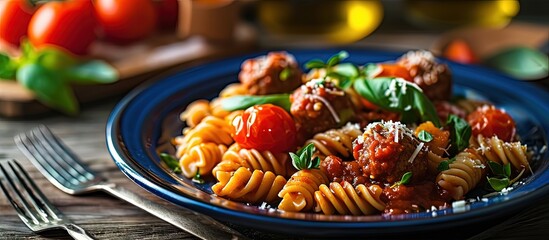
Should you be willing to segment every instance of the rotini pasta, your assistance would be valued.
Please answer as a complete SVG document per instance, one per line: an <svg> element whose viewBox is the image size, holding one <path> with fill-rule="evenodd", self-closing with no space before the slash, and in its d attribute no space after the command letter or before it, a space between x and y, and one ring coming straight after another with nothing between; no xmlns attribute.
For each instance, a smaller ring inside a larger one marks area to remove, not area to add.
<svg viewBox="0 0 549 240"><path fill-rule="evenodd" d="M337 155L342 157L347 158L351 157L352 153L352 143L362 132L357 124L348 124L343 127L338 129L333 129L320 133L316 134L312 139L308 140L305 144L313 143L317 150L316 155L323 159L329 155Z"/></svg>
<svg viewBox="0 0 549 240"><path fill-rule="evenodd" d="M440 172L436 179L439 186L449 192L453 199L457 200L462 199L464 195L477 185L484 175L486 160L474 149L468 148L454 156L456 160L449 164L449 169Z"/></svg>
<svg viewBox="0 0 549 240"><path fill-rule="evenodd" d="M175 143L177 144L178 152L183 153L187 152L191 147L197 144L197 141L201 143L203 142L205 143L212 142L212 143L228 145L232 143L233 140L230 134L231 130L231 127L224 119L212 116L207 116L198 124L194 128L190 128L183 131L183 136L185 137L175 139Z"/></svg>
<svg viewBox="0 0 549 240"><path fill-rule="evenodd" d="M385 210L385 203L380 199L383 189L378 185L371 185L369 188L362 184L354 187L348 182L344 181L342 185L336 182L330 182L329 187L324 184L320 185L319 190L315 192L316 210L328 215L338 214L343 215L349 214L356 215L369 215Z"/></svg>
<svg viewBox="0 0 549 240"><path fill-rule="evenodd" d="M278 176L271 172L270 171L264 172L260 170L253 170L253 172L244 167L237 168L237 170L230 174L218 174L217 177L219 182L212 186L212 190L216 195L237 201L255 203L264 202L272 203L278 201L277 193L284 187L286 182L285 178L279 175Z"/></svg>
<svg viewBox="0 0 549 240"><path fill-rule="evenodd" d="M181 121L184 121L188 127L193 128L199 124L204 118L211 115L210 109L210 105L209 101L205 100L196 100L187 107L184 112L181 113L180 116Z"/></svg>
<svg viewBox="0 0 549 240"><path fill-rule="evenodd" d="M318 189L321 184L327 184L329 181L325 173L318 169L310 169L306 170L301 170L292 175L292 176L284 186L282 190L277 194L282 199L278 207L279 209L291 212L310 211L314 206L314 194Z"/></svg>
<svg viewBox="0 0 549 240"><path fill-rule="evenodd" d="M487 138L479 134L476 138L472 138L473 145L478 146L481 153L487 160L491 161L496 162L503 165L510 163L515 170L522 170L520 169L530 168L528 157L527 149L526 145L522 145L519 141L515 142L505 142L496 136L490 137L492 138Z"/></svg>
<svg viewBox="0 0 549 240"><path fill-rule="evenodd" d="M201 143L192 147L184 154L180 157L179 161L183 175L188 178L192 178L198 173L205 176L210 174L213 168L216 164L220 162L223 155L227 149L226 145L221 144L209 143Z"/></svg>

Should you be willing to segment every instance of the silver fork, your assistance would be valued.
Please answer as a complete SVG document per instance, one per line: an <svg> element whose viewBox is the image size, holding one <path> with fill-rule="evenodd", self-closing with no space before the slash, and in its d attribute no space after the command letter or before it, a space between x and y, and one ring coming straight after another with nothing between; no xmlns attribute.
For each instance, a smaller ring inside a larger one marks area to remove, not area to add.
<svg viewBox="0 0 549 240"><path fill-rule="evenodd" d="M40 232L55 229L64 229L75 239L93 239L80 227L76 225L64 215L54 206L52 205L17 161L12 159L0 159L0 187L9 201L15 209L18 215L26 225L34 232Z"/></svg>
<svg viewBox="0 0 549 240"><path fill-rule="evenodd" d="M72 195L78 195L98 191L103 191L128 202L173 225L203 239L248 239L236 231L222 224L210 217L205 215L196 213L188 209L180 207L174 207L169 209L162 205L147 199L126 189L109 182L91 170L59 139L45 126L42 125L33 129L26 133L22 133L14 137L14 139L18 147L50 182L63 191ZM196 219L191 219L187 216L192 216Z"/></svg>

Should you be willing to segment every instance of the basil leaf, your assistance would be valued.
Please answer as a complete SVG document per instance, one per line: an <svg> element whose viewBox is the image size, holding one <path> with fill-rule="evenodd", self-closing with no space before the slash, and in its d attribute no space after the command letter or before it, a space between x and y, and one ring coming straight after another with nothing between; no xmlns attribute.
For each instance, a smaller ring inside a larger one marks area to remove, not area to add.
<svg viewBox="0 0 549 240"><path fill-rule="evenodd" d="M175 172L173 173L181 173L181 169L179 163L179 162L176 158L169 154L165 153L160 153L160 158L167 166L169 168ZM198 175L199 175L198 171L197 174Z"/></svg>
<svg viewBox="0 0 549 240"><path fill-rule="evenodd" d="M394 187L401 185L405 185L409 183L411 180L412 176L412 172L407 172L403 174L400 181L395 182L391 187L391 188Z"/></svg>
<svg viewBox="0 0 549 240"><path fill-rule="evenodd" d="M285 68L280 72L279 76L280 80L285 81L291 76L291 69L289 68Z"/></svg>
<svg viewBox="0 0 549 240"><path fill-rule="evenodd" d="M106 83L110 83L114 82L118 80L118 72L111 65L104 61L100 60L93 60L78 64L73 66L65 71L66 76L71 82L81 84Z"/></svg>
<svg viewBox="0 0 549 240"><path fill-rule="evenodd" d="M441 172L442 171L448 170L449 168L449 164L451 164L447 161L441 161L438 166L437 169L437 170Z"/></svg>
<svg viewBox="0 0 549 240"><path fill-rule="evenodd" d="M292 164L294 167L294 168L298 170L302 169L302 167L301 158L296 154L292 152L289 153L289 154L292 160Z"/></svg>
<svg viewBox="0 0 549 240"><path fill-rule="evenodd" d="M509 177L510 177L511 173L511 167L510 162L506 164L503 167L504 176Z"/></svg>
<svg viewBox="0 0 549 240"><path fill-rule="evenodd" d="M292 165L298 170L312 169L319 168L320 163L320 159L318 156L313 158L312 157L316 149L313 143L309 143L308 145L302 148L295 153L290 152L289 154L292 160Z"/></svg>
<svg viewBox="0 0 549 240"><path fill-rule="evenodd" d="M450 128L450 146L451 144L450 150L451 154L456 154L460 152L469 146L469 140L471 136L471 126L467 122L467 121L455 115L450 114L446 123Z"/></svg>
<svg viewBox="0 0 549 240"><path fill-rule="evenodd" d="M16 78L17 64L10 57L2 53L0 53L0 80L12 80Z"/></svg>
<svg viewBox="0 0 549 240"><path fill-rule="evenodd" d="M242 110L255 105L265 104L270 103L279 106L283 108L289 113L291 105L289 98L290 94L273 94L271 95L239 95L225 98L221 99L221 105L222 109L229 111Z"/></svg>
<svg viewBox="0 0 549 240"><path fill-rule="evenodd" d="M432 103L415 84L410 83L402 79L396 78L377 78L373 79L362 79L354 81L354 89L364 98L376 105L387 110L401 113L401 121L407 123L414 122L418 120L418 119L424 122L431 121L435 126L440 127L440 122L435 108Z"/></svg>
<svg viewBox="0 0 549 240"><path fill-rule="evenodd" d="M70 54L56 48L48 47L49 48L44 48L40 50L37 54L35 63L37 63L48 69L57 71L59 72L72 66L77 63L77 60Z"/></svg>
<svg viewBox="0 0 549 240"><path fill-rule="evenodd" d="M549 59L547 55L537 50L526 47L512 47L514 48L509 48L497 53L486 60L486 64L518 79L531 80L546 78L549 74Z"/></svg>
<svg viewBox="0 0 549 240"><path fill-rule="evenodd" d="M313 59L305 63L305 68L308 69L326 68L326 65L322 60L318 59Z"/></svg>
<svg viewBox="0 0 549 240"><path fill-rule="evenodd" d="M338 79L337 85L342 89L348 89L353 84L354 80L358 78L360 74L359 70L357 66L351 63L343 63L335 66L330 69L329 68L329 73L326 75L333 78Z"/></svg>
<svg viewBox="0 0 549 240"><path fill-rule="evenodd" d="M507 177L499 179L500 178L488 178L488 181L491 187L496 191L500 191L509 186L510 182L510 181Z"/></svg>
<svg viewBox="0 0 549 240"><path fill-rule="evenodd" d="M492 172L495 176L505 176L505 175L504 171L503 166L496 162L492 161L488 161L488 164Z"/></svg>
<svg viewBox="0 0 549 240"><path fill-rule="evenodd" d="M418 137L421 141L425 142L429 142L433 140L433 136L428 132L424 130L421 130L418 135Z"/></svg>
<svg viewBox="0 0 549 240"><path fill-rule="evenodd" d="M329 68L338 64L343 60L347 58L349 56L348 52L344 51L341 51L336 54L328 59L327 63L327 67Z"/></svg>
<svg viewBox="0 0 549 240"><path fill-rule="evenodd" d="M376 74L380 71L380 66L377 64L373 63L369 63L363 67L362 71L366 77L368 79L372 79L375 75Z"/></svg>
<svg viewBox="0 0 549 240"><path fill-rule="evenodd" d="M55 72L35 63L23 65L17 72L17 80L24 86L34 92L37 99L46 105L61 111L67 114L73 115L78 112L78 106L77 101L70 87L63 82Z"/></svg>

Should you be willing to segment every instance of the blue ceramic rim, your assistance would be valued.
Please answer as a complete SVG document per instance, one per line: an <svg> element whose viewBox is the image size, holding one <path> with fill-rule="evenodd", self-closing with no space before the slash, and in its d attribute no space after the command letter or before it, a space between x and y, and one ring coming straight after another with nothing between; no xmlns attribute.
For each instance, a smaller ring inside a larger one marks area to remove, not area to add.
<svg viewBox="0 0 549 240"><path fill-rule="evenodd" d="M116 106L108 120L107 127L107 144L110 152L116 163L127 176L139 185L152 192L172 202L219 217L228 217L228 219L264 222L282 226L289 226L318 229L323 228L367 229L383 227L394 228L434 224L439 224L443 222L454 222L473 217L477 218L489 213L493 213L514 206L522 205L546 195L549 190L547 183L541 184L537 190L532 189L524 195L511 197L514 191L508 195L511 199L485 207L459 214L454 214L425 219L414 219L410 221L353 222L324 222L300 220L257 215L232 210L187 198L183 198L176 192L168 190L149 176L145 176L127 163L129 157L118 141L121 131L119 123L128 105L152 86L164 85L172 79L180 77L186 73L191 74L225 65L230 65L229 63L260 55L265 53L257 53L249 55L212 63L189 69L160 81L142 86L133 91ZM499 86L509 93L521 89L521 96L538 105L541 121L545 129L545 135L549 136L547 124L549 120L542 114L549 112L549 107L542 105L543 97L548 95L544 91L528 85L520 85L515 81L490 70L470 67L453 63L449 63L454 70L467 71L481 79L490 76L500 79L505 79L506 83ZM351 50L351 56L364 56L369 54L375 57L378 56L380 62L396 58L400 53L390 53L362 50ZM291 54L299 55L306 54L313 55L319 51L313 50L290 50ZM538 175L536 179L549 179L549 170ZM323 51L318 55L330 55L338 51L335 50L331 52Z"/></svg>

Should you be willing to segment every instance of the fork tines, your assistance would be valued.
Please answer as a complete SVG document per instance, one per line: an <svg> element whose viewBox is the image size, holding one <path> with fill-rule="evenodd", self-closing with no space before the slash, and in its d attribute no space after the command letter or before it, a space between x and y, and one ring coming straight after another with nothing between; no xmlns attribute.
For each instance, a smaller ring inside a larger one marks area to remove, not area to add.
<svg viewBox="0 0 549 240"><path fill-rule="evenodd" d="M26 225L34 231L39 231L48 225L60 223L64 221L63 216L59 210L52 205L17 161L12 159L2 159L0 162L0 187L9 201L15 209L17 213Z"/></svg>
<svg viewBox="0 0 549 240"><path fill-rule="evenodd" d="M67 147L45 126L42 125L33 129L26 133L21 133L14 138L17 145L27 157L47 178L59 188L69 193L71 189L83 183L89 182L97 178L95 173L81 162L76 154L75 154Z"/></svg>

